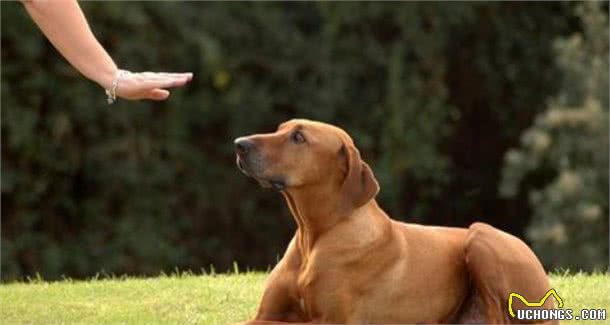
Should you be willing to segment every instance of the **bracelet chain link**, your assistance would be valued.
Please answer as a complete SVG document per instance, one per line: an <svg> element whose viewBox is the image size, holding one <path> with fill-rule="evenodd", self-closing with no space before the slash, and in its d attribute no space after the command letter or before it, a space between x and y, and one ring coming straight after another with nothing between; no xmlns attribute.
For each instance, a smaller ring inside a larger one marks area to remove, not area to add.
<svg viewBox="0 0 610 325"><path fill-rule="evenodd" d="M106 100L109 105L114 103L116 100L116 91L118 87L120 79L126 72L127 71L123 70L118 69L116 72L111 85L110 89L105 89L105 92L107 96Z"/></svg>

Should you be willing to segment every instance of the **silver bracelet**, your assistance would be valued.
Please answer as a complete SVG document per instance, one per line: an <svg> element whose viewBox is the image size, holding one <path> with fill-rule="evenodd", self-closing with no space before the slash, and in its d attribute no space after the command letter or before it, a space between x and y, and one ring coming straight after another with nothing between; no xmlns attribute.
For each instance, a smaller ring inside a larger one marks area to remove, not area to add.
<svg viewBox="0 0 610 325"><path fill-rule="evenodd" d="M105 92L107 96L107 103L109 104L113 104L116 100L116 91L118 87L119 82L121 78L127 71L118 69L116 72L111 85L110 89L105 89Z"/></svg>

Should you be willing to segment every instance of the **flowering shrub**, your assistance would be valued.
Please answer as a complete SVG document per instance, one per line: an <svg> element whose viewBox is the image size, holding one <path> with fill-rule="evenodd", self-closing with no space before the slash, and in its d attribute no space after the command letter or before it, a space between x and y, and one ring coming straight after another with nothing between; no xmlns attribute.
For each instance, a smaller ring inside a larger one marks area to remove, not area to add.
<svg viewBox="0 0 610 325"><path fill-rule="evenodd" d="M557 42L558 63L564 72L563 87L559 94L551 100L546 111L538 115L532 126L523 133L520 147L506 152L500 194L506 197L516 197L528 177L542 169L550 171L550 180L542 186L526 188L533 213L532 222L525 233L547 266L589 269L608 268L608 147L608 18L596 3L584 3L577 10L583 25L583 33L575 34Z"/></svg>

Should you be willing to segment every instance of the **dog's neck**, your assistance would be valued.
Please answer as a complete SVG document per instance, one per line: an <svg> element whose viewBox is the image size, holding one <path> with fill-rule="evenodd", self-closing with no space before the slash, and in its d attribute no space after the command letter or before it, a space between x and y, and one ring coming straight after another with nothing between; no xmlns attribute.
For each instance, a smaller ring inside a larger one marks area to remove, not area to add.
<svg viewBox="0 0 610 325"><path fill-rule="evenodd" d="M337 208L336 203L332 200L330 195L333 191L330 185L319 185L294 188L290 188L282 192L285 198L289 208L298 226L297 235L300 248L305 252L310 251L318 237L340 222L341 217L337 213Z"/></svg>
<svg viewBox="0 0 610 325"><path fill-rule="evenodd" d="M297 242L303 254L308 255L317 240L321 235L330 230L342 221L345 221L353 215L344 213L340 208L331 193L336 193L337 189L321 186L310 186L301 188L291 188L282 192L289 208L297 224ZM374 199L367 204L376 209L380 209Z"/></svg>

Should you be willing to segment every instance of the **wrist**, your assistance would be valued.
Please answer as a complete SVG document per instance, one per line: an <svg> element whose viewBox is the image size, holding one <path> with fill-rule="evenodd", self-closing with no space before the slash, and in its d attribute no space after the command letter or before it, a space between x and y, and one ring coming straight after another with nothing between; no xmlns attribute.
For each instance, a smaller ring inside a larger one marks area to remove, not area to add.
<svg viewBox="0 0 610 325"><path fill-rule="evenodd" d="M97 72L95 78L92 78L94 82L95 82L100 86L105 89L110 89L112 86L113 82L117 75L119 71L119 70L116 66L112 66L108 68Z"/></svg>
<svg viewBox="0 0 610 325"><path fill-rule="evenodd" d="M107 97L107 103L110 104L114 103L117 97L117 90L121 81L121 79L125 77L125 75L129 73L128 71L118 69L115 73L109 87L105 88L105 92Z"/></svg>

